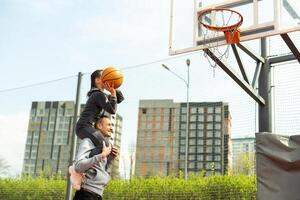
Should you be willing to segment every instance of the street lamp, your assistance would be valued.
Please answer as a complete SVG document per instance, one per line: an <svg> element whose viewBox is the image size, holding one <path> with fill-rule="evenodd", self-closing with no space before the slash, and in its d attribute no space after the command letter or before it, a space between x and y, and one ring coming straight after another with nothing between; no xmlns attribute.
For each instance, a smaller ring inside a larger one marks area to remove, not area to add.
<svg viewBox="0 0 300 200"><path fill-rule="evenodd" d="M188 147L189 129L189 86L190 82L189 77L189 72L190 60L188 59L186 60L187 70L187 80L186 80L174 72L169 69L166 65L162 64L162 68L163 67L170 72L180 79L186 84L186 88L187 92L186 99L187 108L186 113L186 132L185 155L185 178L187 181L188 175Z"/></svg>

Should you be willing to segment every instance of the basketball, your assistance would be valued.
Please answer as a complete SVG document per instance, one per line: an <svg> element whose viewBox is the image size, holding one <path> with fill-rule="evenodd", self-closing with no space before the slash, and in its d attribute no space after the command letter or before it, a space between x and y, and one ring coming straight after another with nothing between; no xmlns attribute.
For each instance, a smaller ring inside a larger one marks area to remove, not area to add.
<svg viewBox="0 0 300 200"><path fill-rule="evenodd" d="M104 83L108 82L109 84L113 84L113 86L115 89L121 86L123 82L123 75L121 71L118 68L111 66L107 67L103 70L101 77L102 82Z"/></svg>

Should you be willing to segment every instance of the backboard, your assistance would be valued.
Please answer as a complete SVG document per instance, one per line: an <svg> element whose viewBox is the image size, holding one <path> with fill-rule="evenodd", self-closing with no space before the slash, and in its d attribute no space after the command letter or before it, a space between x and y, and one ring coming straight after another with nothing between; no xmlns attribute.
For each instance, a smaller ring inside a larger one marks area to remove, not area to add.
<svg viewBox="0 0 300 200"><path fill-rule="evenodd" d="M214 34L209 40L207 40L205 27L200 24L198 14L206 9L213 8L227 8L239 12L243 17L243 22L240 28L240 40L241 42L263 38L287 33L296 31L300 31L300 0L222 0L171 0L170 28L169 47L169 54L174 55L225 45L226 43L224 35L222 32ZM205 16L206 23L216 24L219 21L224 21L224 16L213 13ZM189 37L185 40L189 42L184 42L184 37ZM185 43L184 45L177 45L181 43Z"/></svg>

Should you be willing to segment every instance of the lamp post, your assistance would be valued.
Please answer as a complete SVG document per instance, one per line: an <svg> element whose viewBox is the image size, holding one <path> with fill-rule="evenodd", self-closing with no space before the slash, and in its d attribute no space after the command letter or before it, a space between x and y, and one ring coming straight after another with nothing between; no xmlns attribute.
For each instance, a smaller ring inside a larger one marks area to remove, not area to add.
<svg viewBox="0 0 300 200"><path fill-rule="evenodd" d="M186 126L185 151L185 178L187 181L188 175L188 147L189 129L189 86L190 82L189 77L189 72L190 60L188 59L186 60L187 70L187 80L186 80L174 72L169 69L166 65L162 64L162 68L163 67L170 72L180 79L185 83L186 87L186 105L187 103L186 112Z"/></svg>

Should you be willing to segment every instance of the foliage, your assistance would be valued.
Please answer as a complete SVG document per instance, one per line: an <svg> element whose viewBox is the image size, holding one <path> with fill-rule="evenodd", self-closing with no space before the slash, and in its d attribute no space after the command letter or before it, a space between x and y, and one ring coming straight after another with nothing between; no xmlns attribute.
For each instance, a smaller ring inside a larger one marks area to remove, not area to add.
<svg viewBox="0 0 300 200"><path fill-rule="evenodd" d="M188 181L179 176L162 177L138 178L136 177L130 180L111 180L104 192L103 199L108 200L142 200L151 199L174 200L228 200L235 200L233 199L242 200L255 199L256 187L255 177L251 176L213 176L203 177L203 174L191 174ZM42 176L35 178L28 176L24 176L19 179L0 179L0 199L11 200L17 200L21 199L28 200L37 200L41 199L46 200L61 200L65 199L66 184L66 180L62 179L60 175L50 177L46 176Z"/></svg>
<svg viewBox="0 0 300 200"><path fill-rule="evenodd" d="M65 198L66 181L59 177L62 176L53 176L49 178L46 178L42 176L35 178L30 177L32 176L24 176L19 179L0 179L0 199L11 200L17 200L21 199L30 200L36 200L40 199L47 200L64 200Z"/></svg>
<svg viewBox="0 0 300 200"><path fill-rule="evenodd" d="M235 199L240 200L247 199L255 199L256 189L255 177L239 176L214 176L204 177L197 175L189 176L188 182L181 178L171 177L164 178L160 177L152 177L147 179L135 178L130 181L119 180L110 182L104 193L104 199L122 199L135 200L148 199L187 200L201 199L206 200L224 200L228 199L232 200Z"/></svg>
<svg viewBox="0 0 300 200"><path fill-rule="evenodd" d="M255 169L256 165L255 160L255 153L253 152L248 152L246 153L242 153L238 155L236 164L235 165L232 169L230 173L232 174L241 175L255 175Z"/></svg>

